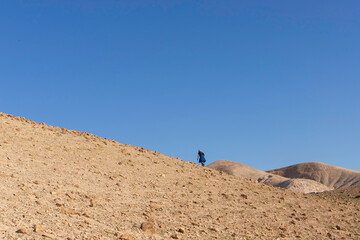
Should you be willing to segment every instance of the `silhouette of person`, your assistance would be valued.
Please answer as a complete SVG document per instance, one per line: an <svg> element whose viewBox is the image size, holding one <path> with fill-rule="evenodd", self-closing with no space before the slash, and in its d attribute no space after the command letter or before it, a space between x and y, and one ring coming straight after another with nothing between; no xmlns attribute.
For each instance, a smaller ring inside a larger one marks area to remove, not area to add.
<svg viewBox="0 0 360 240"><path fill-rule="evenodd" d="M199 150L198 149L198 154L197 159L202 166L206 166L203 164L206 162L205 155L204 153Z"/></svg>

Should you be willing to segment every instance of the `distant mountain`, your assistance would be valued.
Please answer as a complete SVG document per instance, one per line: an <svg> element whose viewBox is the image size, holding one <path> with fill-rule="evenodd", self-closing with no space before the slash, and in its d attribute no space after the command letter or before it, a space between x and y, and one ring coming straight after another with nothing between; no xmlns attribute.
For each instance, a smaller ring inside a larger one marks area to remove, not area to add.
<svg viewBox="0 0 360 240"><path fill-rule="evenodd" d="M269 185L306 193L313 192L319 192L331 190L333 189L324 185L318 182L308 179L293 179L277 175L272 173L268 173L254 168L252 168L243 164L226 160L219 160L208 165L207 167L221 171L225 172L232 175L244 178L252 179L259 182L262 182Z"/></svg>
<svg viewBox="0 0 360 240"><path fill-rule="evenodd" d="M360 171L347 169L330 165L324 163L318 162L306 162L282 168L266 171L267 173L271 174L275 174L292 179L295 178L299 178L310 179L316 181L325 185L331 188L338 189L350 186L355 184L360 183Z"/></svg>

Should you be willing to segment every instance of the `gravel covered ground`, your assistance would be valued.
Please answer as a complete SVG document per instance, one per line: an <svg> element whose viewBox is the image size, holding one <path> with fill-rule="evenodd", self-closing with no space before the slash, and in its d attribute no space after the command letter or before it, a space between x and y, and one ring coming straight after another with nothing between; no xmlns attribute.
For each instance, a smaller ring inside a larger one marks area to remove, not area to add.
<svg viewBox="0 0 360 240"><path fill-rule="evenodd" d="M261 183L233 176L144 149L97 137L90 134L54 127L0 113L0 239L192 239L360 239L360 198L330 196L323 194L306 194L269 186Z"/></svg>

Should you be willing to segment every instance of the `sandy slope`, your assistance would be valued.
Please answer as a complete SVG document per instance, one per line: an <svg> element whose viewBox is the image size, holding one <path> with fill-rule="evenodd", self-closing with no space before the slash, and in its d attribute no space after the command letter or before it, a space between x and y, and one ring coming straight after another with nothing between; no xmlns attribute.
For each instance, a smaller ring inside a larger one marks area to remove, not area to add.
<svg viewBox="0 0 360 240"><path fill-rule="evenodd" d="M292 179L269 173L259 170L250 167L243 164L226 160L218 160L208 165L207 167L221 171L227 172L229 174L240 177L245 178L253 179L253 180L274 186L292 190L306 193L315 192L319 192L331 190L332 189L322 184L312 180L306 179Z"/></svg>
<svg viewBox="0 0 360 240"><path fill-rule="evenodd" d="M275 239L279 238L290 239L300 238L305 239L360 239L359 204L357 199L344 199L336 202L315 194L309 195L294 192L243 179L137 147L129 146L84 133L53 127L0 113L0 239ZM139 227L143 224L143 230Z"/></svg>
<svg viewBox="0 0 360 240"><path fill-rule="evenodd" d="M266 171L269 173L275 174L286 177L291 178L302 178L311 179L321 183L331 188L337 189L349 186L360 183L360 171L347 169L334 166L319 162L307 162L290 166L283 168Z"/></svg>
<svg viewBox="0 0 360 240"><path fill-rule="evenodd" d="M360 183L359 183L357 184L356 184L346 187L332 191L328 192L327 194L328 196L332 196L349 198L359 198L359 203L360 201Z"/></svg>

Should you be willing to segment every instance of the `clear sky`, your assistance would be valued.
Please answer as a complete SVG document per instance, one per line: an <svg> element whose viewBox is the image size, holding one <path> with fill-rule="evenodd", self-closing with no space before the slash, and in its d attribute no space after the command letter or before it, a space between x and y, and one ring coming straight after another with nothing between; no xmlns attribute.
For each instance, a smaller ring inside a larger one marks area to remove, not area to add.
<svg viewBox="0 0 360 240"><path fill-rule="evenodd" d="M155 1L117 0L7 0L0 2L0 111L51 125L89 132L99 136L146 148L189 161L195 161L198 148L206 153L207 163L222 159L236 161L261 170L266 170L309 161L318 161L342 167L360 170L360 0L346 0L292 1L186 0L182 1L160 0Z"/></svg>

